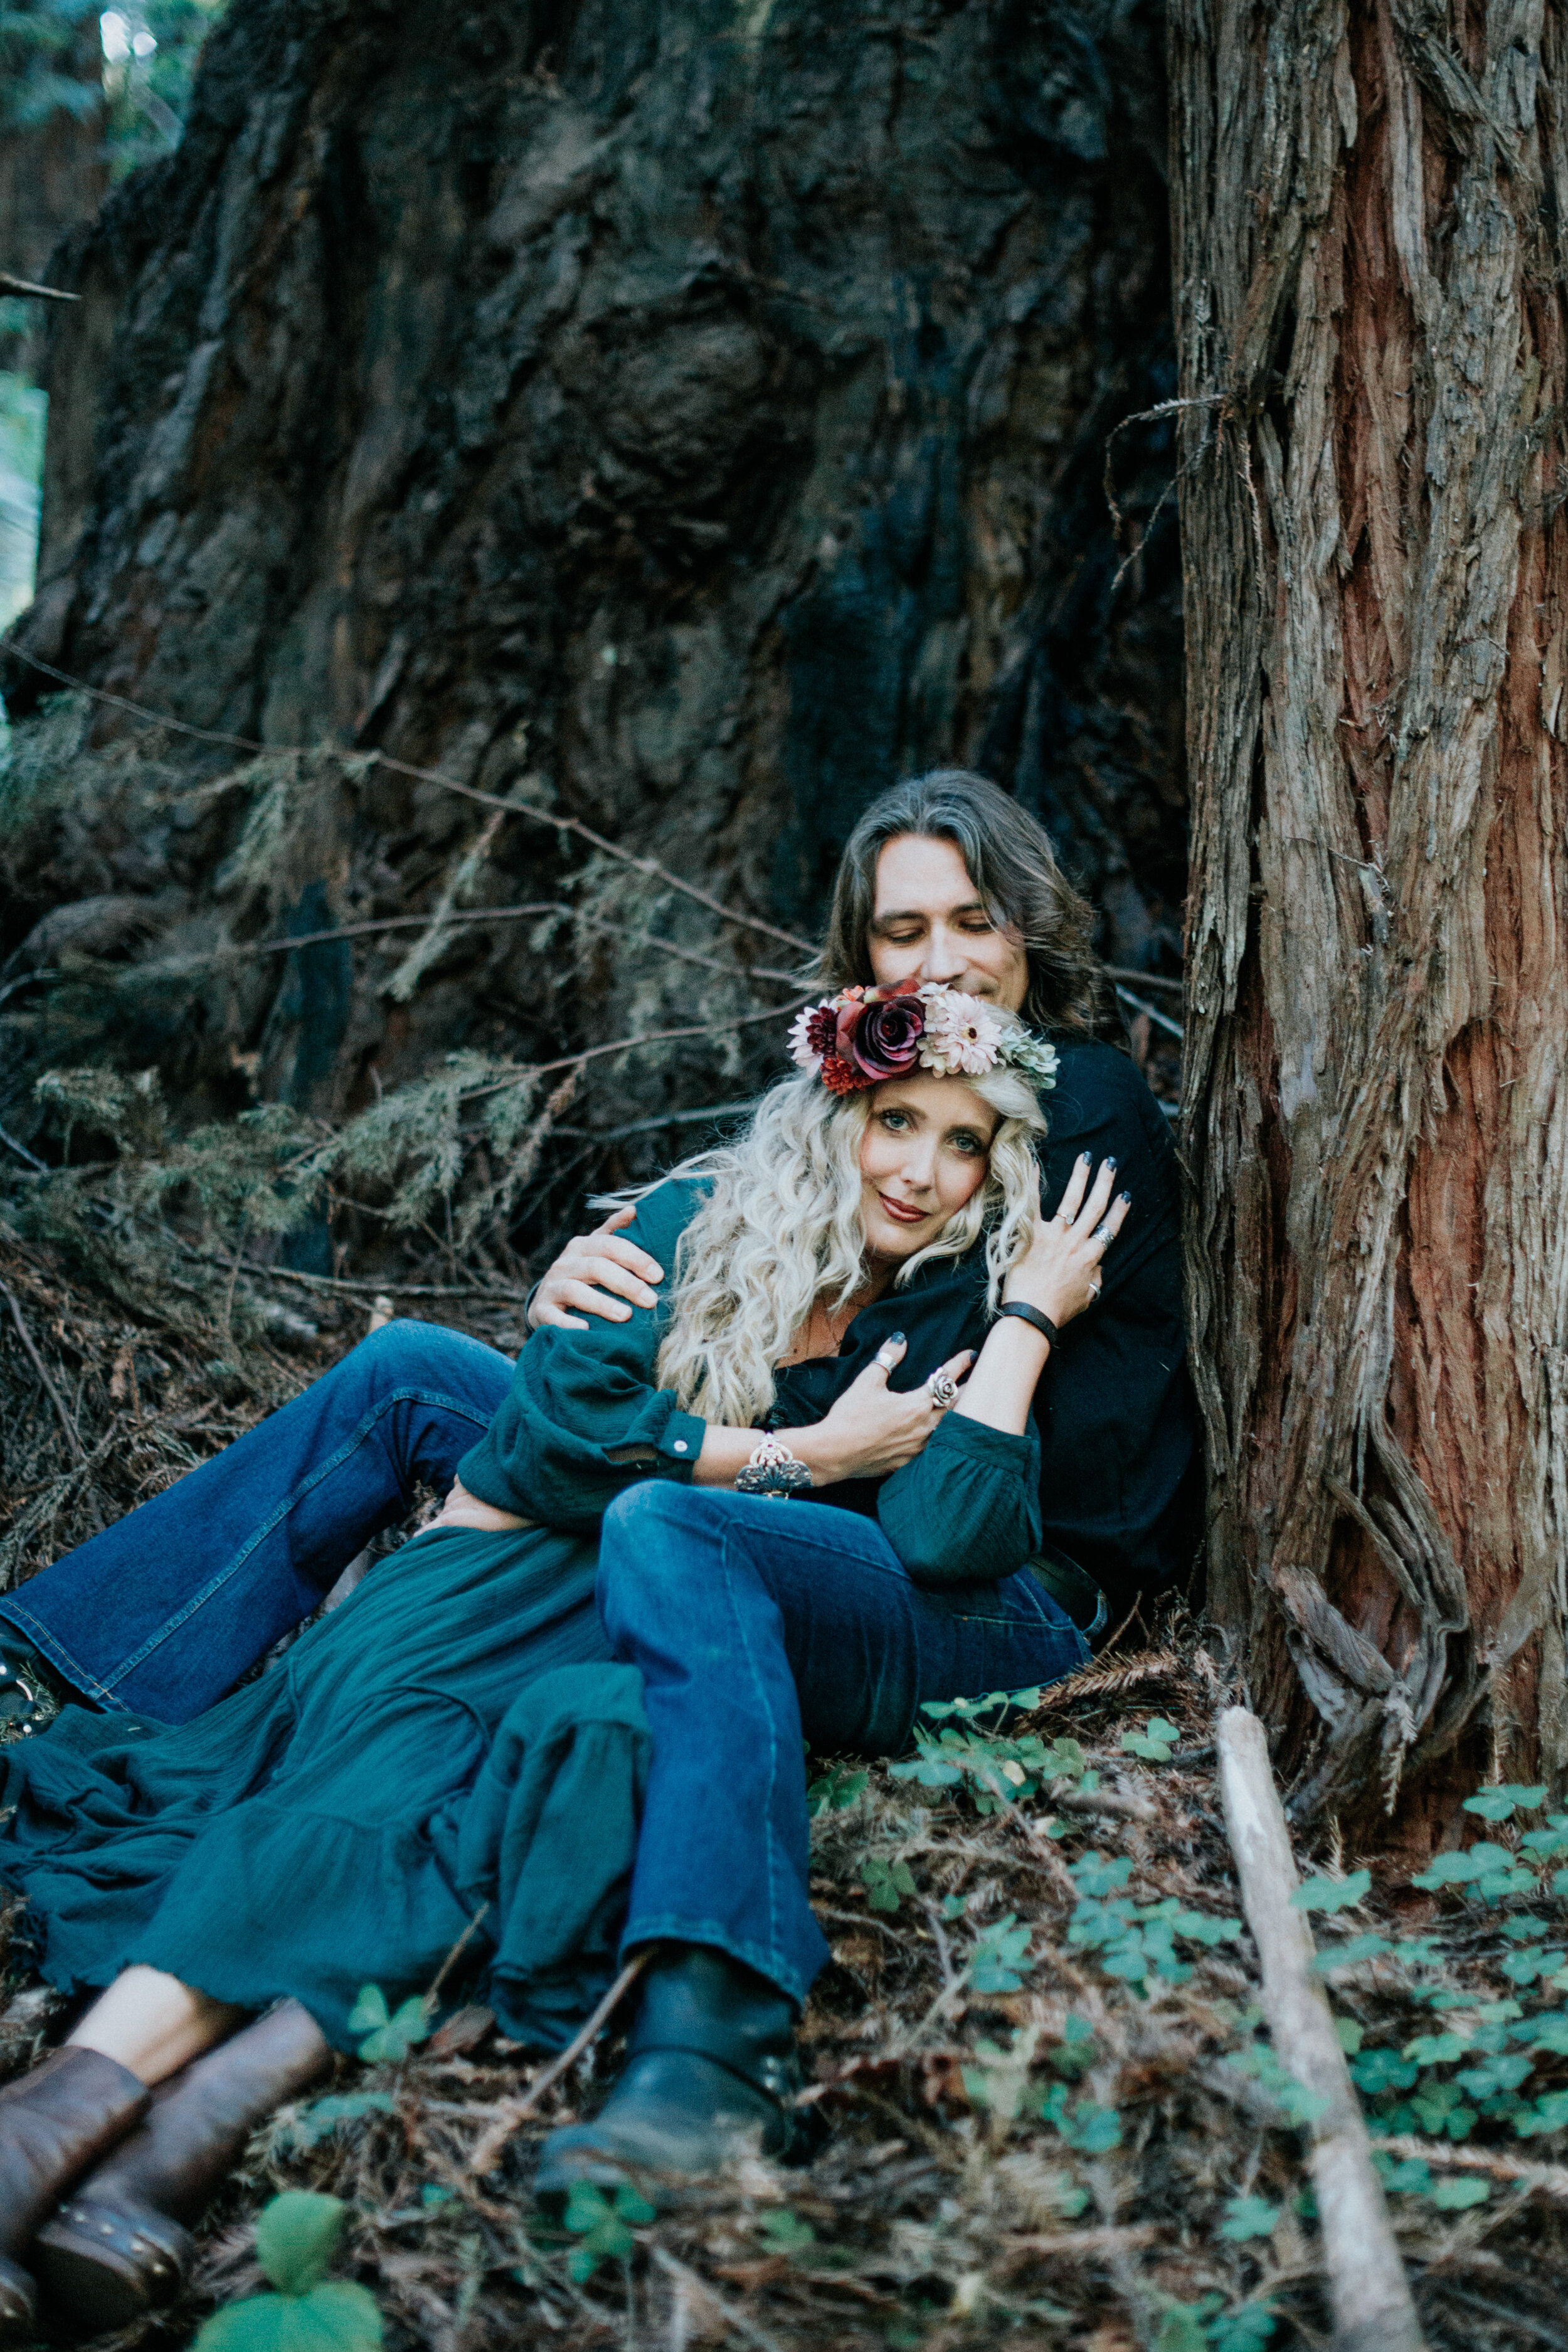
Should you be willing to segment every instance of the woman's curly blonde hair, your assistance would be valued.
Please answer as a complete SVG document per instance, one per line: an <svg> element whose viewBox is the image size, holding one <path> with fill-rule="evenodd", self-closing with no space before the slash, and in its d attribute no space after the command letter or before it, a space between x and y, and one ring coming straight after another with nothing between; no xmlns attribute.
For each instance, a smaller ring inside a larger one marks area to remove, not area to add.
<svg viewBox="0 0 1568 2352"><path fill-rule="evenodd" d="M865 1273L859 1148L879 1089L836 1097L813 1077L789 1077L764 1095L743 1138L684 1161L672 1175L707 1182L710 1195L680 1235L674 1276L671 1320L658 1353L658 1386L675 1391L682 1408L730 1426L759 1425L774 1400L774 1370L817 1301L835 1310L854 1296ZM1005 1274L1031 1241L1039 1199L1033 1140L1047 1129L1035 1090L1019 1070L1000 1066L963 1081L1001 1116L989 1150L986 1180L933 1242L900 1267L898 1287L929 1259L962 1256L984 1235L991 1309L995 1311Z"/></svg>

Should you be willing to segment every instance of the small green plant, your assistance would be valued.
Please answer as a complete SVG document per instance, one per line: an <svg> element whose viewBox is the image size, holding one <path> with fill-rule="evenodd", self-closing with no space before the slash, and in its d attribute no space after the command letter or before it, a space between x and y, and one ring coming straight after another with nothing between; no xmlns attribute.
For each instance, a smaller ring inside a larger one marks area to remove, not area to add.
<svg viewBox="0 0 1568 2352"><path fill-rule="evenodd" d="M1436 1855L1426 1871L1414 1877L1411 1885L1425 1891L1436 1891L1446 1886L1464 1887L1480 1896L1489 1905L1510 1894L1535 1892L1535 1875L1505 1848L1484 1840L1467 1849L1446 1851Z"/></svg>
<svg viewBox="0 0 1568 2352"><path fill-rule="evenodd" d="M1480 1790L1464 1801L1464 1809L1489 1822L1500 1822L1510 1820L1516 1811L1537 1811L1544 1801L1545 1787L1517 1784L1499 1784Z"/></svg>
<svg viewBox="0 0 1568 2352"><path fill-rule="evenodd" d="M1279 2221L1280 2209L1254 2195L1239 2194L1227 2200L1217 2234L1229 2241L1241 2242L1270 2235Z"/></svg>
<svg viewBox="0 0 1568 2352"><path fill-rule="evenodd" d="M1192 2306L1170 2301L1162 2314L1160 2329L1154 2339L1154 2352L1261 2352L1277 2326L1275 2315L1267 2305L1250 2302L1226 2312L1223 2296L1211 2291Z"/></svg>
<svg viewBox="0 0 1568 2352"><path fill-rule="evenodd" d="M1371 1872L1363 1868L1340 1880L1319 1874L1306 1881L1289 1897L1290 1907L1308 1913L1334 1914L1360 1904L1370 1892Z"/></svg>
<svg viewBox="0 0 1568 2352"><path fill-rule="evenodd" d="M310 2148L332 2133L340 2124L359 2120L373 2113L388 2114L395 2112L395 2102L389 2094L379 2092L363 2092L353 2094L329 2095L305 2105L290 2119L287 2128L289 2144L298 2148Z"/></svg>
<svg viewBox="0 0 1568 2352"><path fill-rule="evenodd" d="M655 2210L628 2185L616 2189L613 2204L596 2186L580 2181L571 2190L564 2216L566 2229L581 2240L572 2252L568 2266L573 2279L580 2284L588 2282L605 2261L627 2261L636 2248L632 2227L652 2221Z"/></svg>
<svg viewBox="0 0 1568 2352"><path fill-rule="evenodd" d="M870 1856L860 1864L860 1877L866 1887L868 1906L874 1911L895 1914L900 1910L900 1896L916 1895L916 1883L908 1865L902 1862L889 1863L880 1857Z"/></svg>
<svg viewBox="0 0 1568 2352"><path fill-rule="evenodd" d="M393 2014L383 1990L374 1984L366 1984L361 1990L348 2022L350 2032L363 2034L357 2055L365 2063L402 2063L433 2029L430 2003L422 1996L411 1996Z"/></svg>
<svg viewBox="0 0 1568 2352"><path fill-rule="evenodd" d="M1156 1716L1150 1720L1142 1733L1131 1731L1122 1733L1121 1744L1122 1748L1144 1760L1160 1763L1168 1762L1180 1741L1181 1734L1177 1727Z"/></svg>
<svg viewBox="0 0 1568 2352"><path fill-rule="evenodd" d="M1023 1979L1016 1971L1027 1966L1027 1953L1032 1933L1030 1927L1017 1927L1016 1915L1011 1912L979 1932L966 1970L967 1983L977 1992L1005 1992L1019 1990Z"/></svg>
<svg viewBox="0 0 1568 2352"><path fill-rule="evenodd" d="M287 2190L270 2200L255 2224L258 2259L277 2293L241 2300L218 2310L200 2327L192 2352L376 2352L383 2341L382 2315L370 2292L353 2282L327 2280L325 2273L342 2231L347 2210L341 2200L310 2191Z"/></svg>
<svg viewBox="0 0 1568 2352"><path fill-rule="evenodd" d="M807 1794L808 1811L814 1819L825 1812L846 1810L856 1802L869 1783L869 1771L839 1763L809 1785Z"/></svg>
<svg viewBox="0 0 1568 2352"><path fill-rule="evenodd" d="M813 2252L817 2244L816 2230L785 2207L765 2212L759 2223L759 2232L770 2253L796 2258Z"/></svg>

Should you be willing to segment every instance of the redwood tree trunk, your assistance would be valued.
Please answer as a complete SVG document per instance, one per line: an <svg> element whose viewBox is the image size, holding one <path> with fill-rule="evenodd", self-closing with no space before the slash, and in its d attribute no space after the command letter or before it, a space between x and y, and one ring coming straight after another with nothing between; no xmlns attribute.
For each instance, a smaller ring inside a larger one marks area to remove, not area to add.
<svg viewBox="0 0 1568 2352"><path fill-rule="evenodd" d="M1190 1305L1210 1444L1213 1603L1240 1642L1256 1697L1277 1726L1302 1816L1437 1803L1462 1762L1561 1782L1567 1766L1563 1579L1568 1496L1568 1349L1564 1349L1567 966L1559 940L1566 859L1563 218L1568 212L1566 11L1555 1L1283 0L1268 8L1177 0L1173 21L1174 227L1193 832L1185 1134L1194 1173Z"/></svg>

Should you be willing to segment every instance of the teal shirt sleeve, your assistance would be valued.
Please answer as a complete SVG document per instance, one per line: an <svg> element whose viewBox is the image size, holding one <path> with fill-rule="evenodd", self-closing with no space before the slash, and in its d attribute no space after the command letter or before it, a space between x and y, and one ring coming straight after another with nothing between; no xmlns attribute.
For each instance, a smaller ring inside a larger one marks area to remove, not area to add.
<svg viewBox="0 0 1568 2352"><path fill-rule="evenodd" d="M637 1308L620 1324L594 1318L586 1330L540 1329L531 1336L518 1360L510 1390L483 1439L460 1460L458 1475L468 1491L494 1507L568 1532L594 1533L608 1503L629 1483L650 1475L689 1481L705 1434L705 1421L680 1410L673 1391L656 1387L655 1364L668 1314L662 1297L658 1308ZM679 1235L702 1199L700 1185L672 1180L644 1199L625 1234L664 1266L668 1296Z"/></svg>
<svg viewBox="0 0 1568 2352"><path fill-rule="evenodd" d="M926 1587L1000 1580L1016 1572L1037 1550L1041 1542L1040 1443L1032 1416L1024 1435L998 1432L977 1421L947 1412L919 1455L882 1482L876 1505L880 1526L914 1583Z"/></svg>

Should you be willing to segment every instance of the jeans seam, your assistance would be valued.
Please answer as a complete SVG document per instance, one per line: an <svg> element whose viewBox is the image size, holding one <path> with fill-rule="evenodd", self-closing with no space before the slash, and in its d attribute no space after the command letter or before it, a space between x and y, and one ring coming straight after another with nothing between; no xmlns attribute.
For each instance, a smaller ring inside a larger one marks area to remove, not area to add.
<svg viewBox="0 0 1568 2352"><path fill-rule="evenodd" d="M119 1667L107 1691L129 1676L232 1580L264 1541L323 1479L343 1465L367 1440L379 1423L399 1403L416 1402L447 1411L482 1429L490 1423L447 1395L412 1387L397 1389L368 1412L353 1433L310 1475L294 1487L263 1525L257 1529L226 1567Z"/></svg>
<svg viewBox="0 0 1568 2352"><path fill-rule="evenodd" d="M775 1880L779 1854L772 1813L778 1786L778 1742L773 1713L734 1595L734 1572L731 1563L731 1531L726 1529L721 1538L721 1556L725 1581L725 1597L745 1660L760 1710L767 1725L769 1740L769 1775L763 1817L767 1853L768 1927L769 1949L778 1954L778 1901Z"/></svg>

